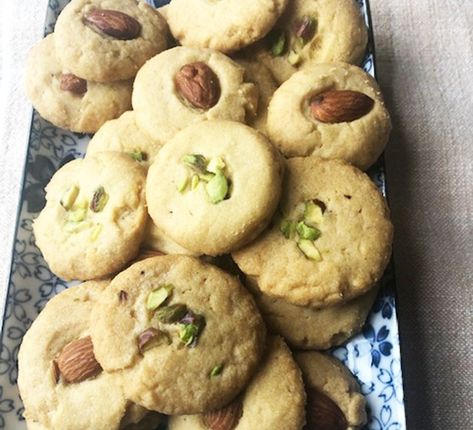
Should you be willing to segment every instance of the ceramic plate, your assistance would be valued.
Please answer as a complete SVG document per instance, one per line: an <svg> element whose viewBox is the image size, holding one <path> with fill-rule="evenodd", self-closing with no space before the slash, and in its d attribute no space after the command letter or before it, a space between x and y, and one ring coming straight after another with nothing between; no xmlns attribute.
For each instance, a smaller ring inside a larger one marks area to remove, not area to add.
<svg viewBox="0 0 473 430"><path fill-rule="evenodd" d="M62 130L45 121L34 111L32 117L27 156L12 257L11 272L1 334L0 371L0 429L25 430L26 426L22 416L23 406L17 390L17 355L23 335L49 299L70 285L52 274L35 244L32 229L32 221L45 204L44 188L56 170L66 163L83 155L90 136ZM362 333L340 347L334 349L330 352L344 362L359 380L362 391L367 398L369 422L365 430L405 430L405 420L396 305L395 287L392 264L383 278L380 293ZM58 15L68 0L50 0L44 31L49 34L53 29ZM385 195L386 191L383 158L370 170L369 174ZM370 45L362 67L371 75L375 76L374 47L370 36ZM365 0L358 1L372 36L369 6ZM164 5L168 1L155 1L154 6Z"/></svg>

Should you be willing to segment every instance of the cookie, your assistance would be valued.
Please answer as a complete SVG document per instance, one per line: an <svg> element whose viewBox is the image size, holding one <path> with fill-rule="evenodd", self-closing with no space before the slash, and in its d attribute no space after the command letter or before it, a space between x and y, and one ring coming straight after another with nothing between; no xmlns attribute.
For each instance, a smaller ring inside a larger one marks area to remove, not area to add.
<svg viewBox="0 0 473 430"><path fill-rule="evenodd" d="M367 422L366 409L366 403L356 380L346 367L336 359L325 354L314 352L300 352L295 354L295 358L301 369L306 383L307 399L307 428L318 428L355 430L360 428Z"/></svg>
<svg viewBox="0 0 473 430"><path fill-rule="evenodd" d="M259 91L256 115L247 117L247 124L261 132L267 135L266 128L267 116L269 103L273 95L277 88L277 85L272 76L268 68L261 63L245 59L237 59L238 64L244 67L246 72L246 80L255 84Z"/></svg>
<svg viewBox="0 0 473 430"><path fill-rule="evenodd" d="M286 157L316 155L325 158L335 158L342 159L364 170L371 166L381 154L387 143L391 129L391 122L389 114L384 104L383 97L375 80L360 68L343 63L319 64L296 73L275 92L268 109L267 131L268 135Z"/></svg>
<svg viewBox="0 0 473 430"><path fill-rule="evenodd" d="M267 37L250 48L249 53L268 67L277 81L281 84L285 81L296 71L307 67L314 63L337 62L346 62L352 64L360 64L365 54L368 38L367 29L358 5L355 0L292 0L281 17Z"/></svg>
<svg viewBox="0 0 473 430"><path fill-rule="evenodd" d="M122 387L122 375L118 372L112 375L103 371L95 360L90 339L90 315L92 306L99 300L102 293L108 286L108 281L91 281L68 289L51 299L33 323L23 338L18 357L19 368L18 385L25 408L24 416L30 423L29 428L46 429L77 430L85 429L104 430L120 429L121 425L138 421L146 415L147 411L143 408L132 404L126 399ZM76 361L72 361L72 356L76 356Z"/></svg>
<svg viewBox="0 0 473 430"><path fill-rule="evenodd" d="M168 426L170 430L204 430L216 428L215 423L232 419L234 424L231 428L235 430L252 430L256 429L265 430L283 429L288 430L301 430L305 421L305 391L300 371L294 360L290 351L282 339L278 337L271 337L264 361L246 389L236 400L222 409L201 415L174 416L170 417Z"/></svg>
<svg viewBox="0 0 473 430"><path fill-rule="evenodd" d="M111 83L100 83L84 80L70 73L70 69L64 68L57 59L54 41L57 35L51 34L35 45L30 51L27 62L25 84L27 94L33 105L43 118L57 126L77 132L90 133L96 132L106 121L117 117L127 110L131 108L131 101L132 81L119 81Z"/></svg>
<svg viewBox="0 0 473 430"><path fill-rule="evenodd" d="M256 41L268 33L284 10L289 0L248 1L243 4L238 0L228 0L224 2L216 1L203 2L199 0L172 0L166 12L167 21L174 36L183 46L188 46L214 49L226 53L235 51Z"/></svg>
<svg viewBox="0 0 473 430"><path fill-rule="evenodd" d="M187 128L178 134L162 148L148 174L146 194L149 213L157 227L167 236L185 248L198 254L216 255L227 253L244 245L258 235L268 224L275 210L279 200L283 170L279 156L266 137L249 127L239 123L226 121L205 121Z"/></svg>
<svg viewBox="0 0 473 430"><path fill-rule="evenodd" d="M156 251L158 251L164 254L174 254L189 255L198 256L197 254L192 252L181 246L161 232L151 219L150 221L149 219L145 233L145 237L143 242L142 247Z"/></svg>
<svg viewBox="0 0 473 430"><path fill-rule="evenodd" d="M57 20L55 28L55 45L63 66L76 75L88 80L104 82L133 78L141 66L150 58L167 48L168 30L166 22L158 12L144 2L133 0L72 0L63 10Z"/></svg>
<svg viewBox="0 0 473 430"><path fill-rule="evenodd" d="M321 309L297 306L280 299L263 294L259 289L254 279L248 278L246 284L250 289L261 312L269 328L276 333L282 335L289 345L296 349L323 350L340 345L360 331L374 302L378 290L374 288L368 292L347 302Z"/></svg>
<svg viewBox="0 0 473 430"><path fill-rule="evenodd" d="M136 123L136 115L134 111L129 111L122 114L118 119L107 121L97 132L89 142L86 156L99 152L110 151L114 151L126 153L146 168L153 162L162 145L161 143L151 138L140 130Z"/></svg>
<svg viewBox="0 0 473 430"><path fill-rule="evenodd" d="M46 205L33 224L36 243L50 267L51 271L65 280L78 279L82 280L99 278L116 272L137 255L148 219L145 206L145 170L136 162L127 155L115 152L103 152L87 158L71 161L59 169L46 187Z"/></svg>
<svg viewBox="0 0 473 430"><path fill-rule="evenodd" d="M235 278L218 269L195 258L184 256L160 256L140 261L115 277L100 303L93 308L92 317L95 322L92 332L95 354L102 367L108 371L130 370L125 384L126 396L142 406L168 414L192 414L218 408L230 402L245 386L256 369L263 352L265 336L265 329L260 315L250 295Z"/></svg>
<svg viewBox="0 0 473 430"><path fill-rule="evenodd" d="M246 247L232 254L233 259L246 275L256 278L261 292L301 306L324 307L349 300L369 291L379 280L390 258L393 230L385 200L369 177L357 169L339 160L326 160L316 157L288 159L280 211L273 221L271 228Z"/></svg>
<svg viewBox="0 0 473 430"><path fill-rule="evenodd" d="M192 124L211 119L223 119L244 122L247 114L255 114L257 107L258 92L255 85L244 81L244 69L223 54L212 50L181 47L176 47L158 55L146 63L140 70L135 80L132 101L133 107L136 112L138 126L156 141L166 142L180 130Z"/></svg>

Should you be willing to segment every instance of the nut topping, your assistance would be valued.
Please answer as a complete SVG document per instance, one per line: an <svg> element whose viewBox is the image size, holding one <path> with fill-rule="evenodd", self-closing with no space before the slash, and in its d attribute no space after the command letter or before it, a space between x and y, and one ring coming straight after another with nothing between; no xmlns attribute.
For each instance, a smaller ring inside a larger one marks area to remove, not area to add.
<svg viewBox="0 0 473 430"><path fill-rule="evenodd" d="M348 424L345 415L334 401L317 389L312 387L308 389L307 412L307 423L305 428L313 430L347 430Z"/></svg>
<svg viewBox="0 0 473 430"><path fill-rule="evenodd" d="M310 106L313 117L317 120L324 123L333 123L350 122L358 119L370 112L374 104L374 100L365 94L356 91L344 90L331 90L317 95L311 99Z"/></svg>
<svg viewBox="0 0 473 430"><path fill-rule="evenodd" d="M296 36L302 39L303 43L307 43L314 36L315 32L315 20L311 17L307 16L303 16L301 20L296 23L294 30Z"/></svg>
<svg viewBox="0 0 473 430"><path fill-rule="evenodd" d="M184 65L175 76L175 85L179 94L194 107L204 109L208 109L212 107L218 102L220 95L220 84L217 76L209 66L202 62L197 62Z"/></svg>
<svg viewBox="0 0 473 430"><path fill-rule="evenodd" d="M233 430L237 426L243 411L242 410L242 402L238 400L233 402L229 405L225 407L218 410L206 413L203 416L203 421L205 426L210 430Z"/></svg>
<svg viewBox="0 0 473 430"><path fill-rule="evenodd" d="M78 95L84 94L87 90L87 81L71 73L62 73L60 77L60 89L64 91L68 91Z"/></svg>
<svg viewBox="0 0 473 430"><path fill-rule="evenodd" d="M107 35L120 40L129 40L137 38L140 34L141 30L141 24L134 18L124 13L114 10L98 9L94 9L85 14L83 20L85 25L86 25L96 32Z"/></svg>
<svg viewBox="0 0 473 430"><path fill-rule="evenodd" d="M71 342L64 347L57 359L57 365L60 373L66 382L71 383L78 383L97 375L102 371L100 364L96 361L93 350L93 345L90 336L85 337Z"/></svg>

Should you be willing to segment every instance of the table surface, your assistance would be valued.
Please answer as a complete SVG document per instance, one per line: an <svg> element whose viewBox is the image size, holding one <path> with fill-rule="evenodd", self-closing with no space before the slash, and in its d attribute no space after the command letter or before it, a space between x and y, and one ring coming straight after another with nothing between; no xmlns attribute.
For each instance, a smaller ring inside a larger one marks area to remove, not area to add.
<svg viewBox="0 0 473 430"><path fill-rule="evenodd" d="M394 131L386 153L388 185L393 220L396 228L394 254L397 278L399 302L398 308L400 324L408 429L413 430L473 429L473 293L473 133L469 123L473 115L473 0L371 0L377 56L378 78L393 117ZM31 112L22 87L23 67L28 48L42 36L46 0L1 0L0 7L0 136L2 155L0 159L0 251L4 257L0 263L0 299L3 303L10 266L10 257Z"/></svg>

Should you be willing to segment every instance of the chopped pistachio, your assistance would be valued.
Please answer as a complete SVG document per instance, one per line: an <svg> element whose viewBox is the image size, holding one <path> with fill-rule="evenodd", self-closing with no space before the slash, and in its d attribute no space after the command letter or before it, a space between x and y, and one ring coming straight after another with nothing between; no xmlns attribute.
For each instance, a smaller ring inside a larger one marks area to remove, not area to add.
<svg viewBox="0 0 473 430"><path fill-rule="evenodd" d="M128 152L128 155L138 162L142 162L147 160L147 154L138 150L133 150L132 152Z"/></svg>
<svg viewBox="0 0 473 430"><path fill-rule="evenodd" d="M206 173L204 174L199 175L199 179L203 181L208 182L216 175L212 173Z"/></svg>
<svg viewBox="0 0 473 430"><path fill-rule="evenodd" d="M77 208L70 212L69 213L67 217L67 221L72 222L76 222L74 223L80 222L85 220L87 213L87 208Z"/></svg>
<svg viewBox="0 0 473 430"><path fill-rule="evenodd" d="M147 299L146 308L149 310L154 310L164 303L165 301L170 295L174 287L170 284L164 285L157 289L150 292Z"/></svg>
<svg viewBox="0 0 473 430"><path fill-rule="evenodd" d="M70 210L74 204L76 200L79 193L79 189L80 188L75 185L74 185L68 189L63 195L60 201L60 203L66 210Z"/></svg>
<svg viewBox="0 0 473 430"><path fill-rule="evenodd" d="M83 209L88 209L89 205L89 204L88 200L83 197L76 201L75 206L75 207Z"/></svg>
<svg viewBox="0 0 473 430"><path fill-rule="evenodd" d="M195 314L191 311L188 311L184 317L180 320L179 325L180 330L179 335L180 340L187 346L192 348L196 346L198 338L202 331L205 325L205 318L201 315Z"/></svg>
<svg viewBox="0 0 473 430"><path fill-rule="evenodd" d="M97 240L103 228L103 225L99 223L97 223L93 228L91 233L90 235L90 239L93 241Z"/></svg>
<svg viewBox="0 0 473 430"><path fill-rule="evenodd" d="M186 315L187 311L187 307L182 304L173 304L175 305L165 306L160 308L155 312L155 316L159 322L164 323L175 323L182 319Z"/></svg>
<svg viewBox="0 0 473 430"><path fill-rule="evenodd" d="M323 221L323 211L321 207L313 201L309 201L305 203L304 216L304 222L308 225L314 227L322 223Z"/></svg>
<svg viewBox="0 0 473 430"><path fill-rule="evenodd" d="M210 200L214 205L224 200L227 194L228 190L228 182L225 176L221 170L217 170L217 172L213 178L206 184L206 190Z"/></svg>
<svg viewBox="0 0 473 430"><path fill-rule="evenodd" d="M151 327L142 332L138 337L138 347L141 353L142 353L154 347L165 343L170 345L170 340L168 334L155 328Z"/></svg>
<svg viewBox="0 0 473 430"><path fill-rule="evenodd" d="M94 192L92 200L90 204L90 209L94 212L101 212L104 208L108 201L109 197L105 190L103 186L99 186Z"/></svg>
<svg viewBox="0 0 473 430"><path fill-rule="evenodd" d="M194 190L196 189L198 185L200 180L198 175L193 175L191 181L191 189Z"/></svg>
<svg viewBox="0 0 473 430"><path fill-rule="evenodd" d="M182 159L183 162L189 167L190 167L199 173L205 173L207 164L207 160L203 155L199 154L186 154Z"/></svg>
<svg viewBox="0 0 473 430"><path fill-rule="evenodd" d="M279 30L272 34L270 38L271 40L271 45L270 49L271 53L274 57L283 55L284 52L286 47L286 36L284 32L285 31Z"/></svg>
<svg viewBox="0 0 473 430"><path fill-rule="evenodd" d="M186 189L188 185L189 181L189 179L187 175L186 176L182 178L177 187L178 191L181 193L183 193Z"/></svg>
<svg viewBox="0 0 473 430"><path fill-rule="evenodd" d="M301 221L296 225L296 230L300 238L303 239L311 240L313 241L320 237L321 233L317 228L312 227L308 226L302 221Z"/></svg>
<svg viewBox="0 0 473 430"><path fill-rule="evenodd" d="M288 55L287 60L291 65L295 66L300 62L301 58L299 54L293 50L291 50Z"/></svg>
<svg viewBox="0 0 473 430"><path fill-rule="evenodd" d="M288 220L283 220L280 226L280 230L287 239L293 238L296 230L296 222Z"/></svg>
<svg viewBox="0 0 473 430"><path fill-rule="evenodd" d="M297 244L299 248L304 254L306 257L312 260L317 261L321 261L322 257L319 251L315 245L311 240L301 239Z"/></svg>
<svg viewBox="0 0 473 430"><path fill-rule="evenodd" d="M211 370L210 374L210 378L211 377L219 376L222 372L224 367L224 364L221 364L216 366Z"/></svg>
<svg viewBox="0 0 473 430"><path fill-rule="evenodd" d="M212 173L217 174L217 171L221 170L222 171L225 169L226 165L224 161L221 157L215 157L210 160L207 166L207 171Z"/></svg>

